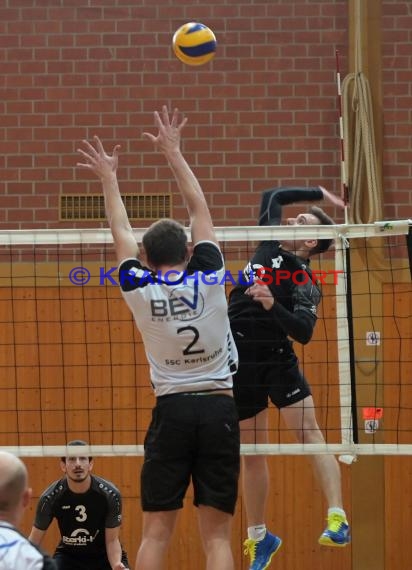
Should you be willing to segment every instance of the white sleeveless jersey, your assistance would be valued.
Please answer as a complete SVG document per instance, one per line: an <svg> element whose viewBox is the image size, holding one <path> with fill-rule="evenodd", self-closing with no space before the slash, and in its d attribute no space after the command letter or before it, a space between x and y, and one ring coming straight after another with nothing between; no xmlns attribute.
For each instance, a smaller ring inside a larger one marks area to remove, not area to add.
<svg viewBox="0 0 412 570"><path fill-rule="evenodd" d="M119 276L123 296L132 312L141 334L150 368L151 381L157 396L183 392L202 391L232 388L232 376L237 366L237 351L230 329L225 291L225 271L221 252L214 243L204 241L196 244L192 257L185 271L181 273L173 272L163 275L157 274L141 265L139 259L127 259L119 265Z"/></svg>

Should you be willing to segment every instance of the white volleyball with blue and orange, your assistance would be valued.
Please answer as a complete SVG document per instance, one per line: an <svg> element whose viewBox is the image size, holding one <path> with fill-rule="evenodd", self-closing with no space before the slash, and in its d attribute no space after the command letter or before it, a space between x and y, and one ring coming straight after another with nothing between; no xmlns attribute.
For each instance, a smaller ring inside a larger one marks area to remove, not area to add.
<svg viewBox="0 0 412 570"><path fill-rule="evenodd" d="M175 33L173 37L173 49L175 54L179 60L188 65L195 66L200 66L212 60L215 55L217 46L216 38L212 30L202 23L196 22L190 22L181 26Z"/></svg>

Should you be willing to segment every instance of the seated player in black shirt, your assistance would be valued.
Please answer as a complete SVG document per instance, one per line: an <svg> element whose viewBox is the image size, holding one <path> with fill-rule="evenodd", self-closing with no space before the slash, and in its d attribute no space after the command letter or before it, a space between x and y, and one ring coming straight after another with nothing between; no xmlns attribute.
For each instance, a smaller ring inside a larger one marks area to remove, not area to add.
<svg viewBox="0 0 412 570"><path fill-rule="evenodd" d="M29 539L35 544L40 544L53 519L56 518L60 530L61 538L54 555L59 570L121 570L129 568L127 557L121 546L119 539L119 532L122 516L122 505L120 492L112 483L100 477L91 474L93 466L93 458L84 456L61 457L61 468L65 474L63 478L52 483L42 494L39 500L35 518ZM84 441L76 440L68 443L68 445L87 445Z"/></svg>

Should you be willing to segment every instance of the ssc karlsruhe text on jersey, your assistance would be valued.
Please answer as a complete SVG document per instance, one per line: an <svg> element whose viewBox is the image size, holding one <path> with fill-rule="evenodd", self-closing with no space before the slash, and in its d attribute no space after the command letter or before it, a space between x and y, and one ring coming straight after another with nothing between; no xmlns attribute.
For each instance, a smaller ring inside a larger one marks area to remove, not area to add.
<svg viewBox="0 0 412 570"><path fill-rule="evenodd" d="M219 248L213 242L203 241L195 245L192 257L185 271L165 279L143 266L138 259L127 259L120 264L119 269L121 287L123 296L132 312L137 325L141 333L150 367L151 380L157 396L188 391L202 391L232 388L232 374L236 371L237 361L237 352L230 329L224 283L225 268L222 255ZM151 279L142 280L138 277L144 273L150 273ZM218 278L210 281L205 277L211 272ZM123 279L126 272L131 279Z"/></svg>

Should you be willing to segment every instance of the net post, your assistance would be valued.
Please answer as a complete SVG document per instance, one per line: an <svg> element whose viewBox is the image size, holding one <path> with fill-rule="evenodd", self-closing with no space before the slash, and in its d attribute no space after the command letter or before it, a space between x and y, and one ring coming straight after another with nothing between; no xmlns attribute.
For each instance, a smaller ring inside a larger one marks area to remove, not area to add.
<svg viewBox="0 0 412 570"><path fill-rule="evenodd" d="M351 286L349 242L345 236L341 236L339 245L335 251L335 269L342 272L343 279L338 279L336 287L336 304L338 355L340 406L341 418L341 436L342 444L352 446L358 442L358 431L356 407L356 386L354 362L354 352L351 297L352 290ZM344 463L350 464L356 459L356 455L347 453L340 456L339 460Z"/></svg>

